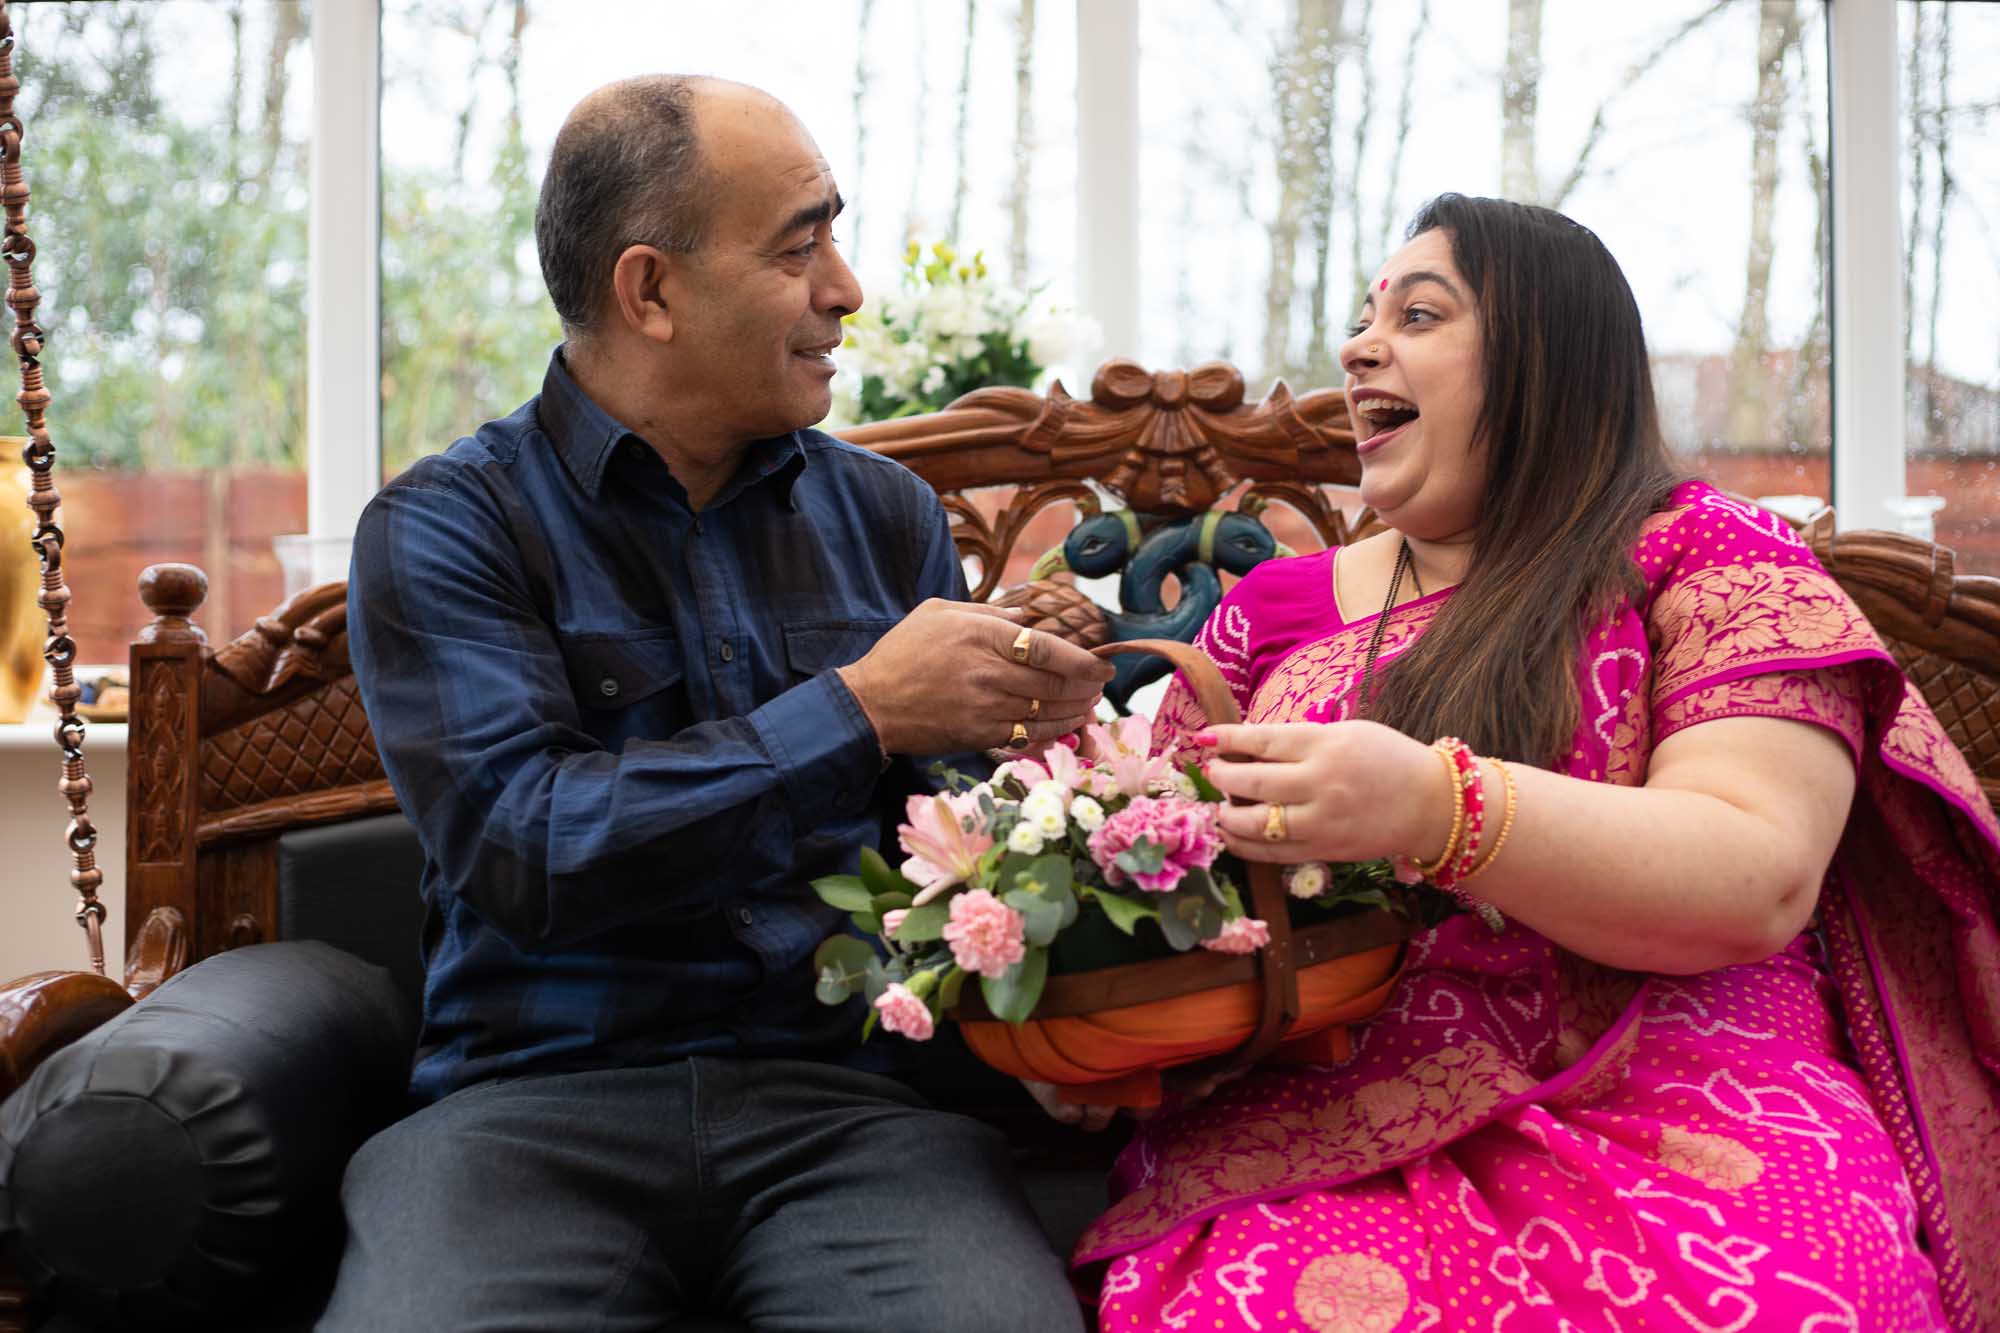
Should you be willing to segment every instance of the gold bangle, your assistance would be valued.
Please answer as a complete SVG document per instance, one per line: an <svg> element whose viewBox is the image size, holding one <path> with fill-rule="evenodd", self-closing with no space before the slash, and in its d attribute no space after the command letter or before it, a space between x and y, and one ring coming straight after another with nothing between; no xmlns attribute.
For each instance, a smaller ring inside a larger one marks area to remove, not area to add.
<svg viewBox="0 0 2000 1333"><path fill-rule="evenodd" d="M1440 742L1430 747L1444 765L1452 788L1454 807L1453 819L1446 846L1436 862L1428 865L1414 857L1410 858L1411 866L1427 880L1450 864L1457 851L1464 829L1466 816L1463 787L1456 764L1449 750Z"/></svg>
<svg viewBox="0 0 2000 1333"><path fill-rule="evenodd" d="M1493 760L1501 774L1505 790L1505 805L1502 823L1491 847L1475 865L1459 878L1458 883L1462 884L1475 878L1489 868L1500 852L1510 832L1515 818L1517 806L1517 791L1515 782L1505 762Z"/></svg>

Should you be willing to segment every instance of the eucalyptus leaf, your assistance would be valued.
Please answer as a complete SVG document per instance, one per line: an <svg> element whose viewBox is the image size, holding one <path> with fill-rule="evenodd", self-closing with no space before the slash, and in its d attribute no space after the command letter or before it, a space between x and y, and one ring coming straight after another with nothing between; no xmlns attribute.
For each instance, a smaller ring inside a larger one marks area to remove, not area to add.
<svg viewBox="0 0 2000 1333"><path fill-rule="evenodd" d="M910 908L892 937L900 944L918 943L941 939L944 926L949 919L949 904L943 900L935 900L922 906Z"/></svg>
<svg viewBox="0 0 2000 1333"><path fill-rule="evenodd" d="M1048 957L1046 949L1034 948L1028 950L1022 961L1012 966L999 978L981 977L982 994L989 1010L1000 1020L1017 1024L1026 1021L1039 1001L1046 980Z"/></svg>
<svg viewBox="0 0 2000 1333"><path fill-rule="evenodd" d="M1035 859L1032 866L1032 873L1040 888L1040 892L1047 897L1054 897L1071 889L1073 881L1071 867L1067 857L1059 855L1048 855Z"/></svg>
<svg viewBox="0 0 2000 1333"><path fill-rule="evenodd" d="M834 967L820 970L815 988L815 997L821 1004L835 1006L845 1003L853 992L853 987L849 980Z"/></svg>
<svg viewBox="0 0 2000 1333"><path fill-rule="evenodd" d="M999 864L996 880L996 887L1003 892L1016 887L1018 878L1029 871L1037 859L1024 853L1010 851Z"/></svg>
<svg viewBox="0 0 2000 1333"><path fill-rule="evenodd" d="M831 968L843 974L860 975L871 965L880 965L875 950L867 942L852 936L842 934L831 936L820 944L814 954L813 965L817 972Z"/></svg>
<svg viewBox="0 0 2000 1333"><path fill-rule="evenodd" d="M1031 947L1045 948L1054 938L1062 923L1062 910L1060 905L1030 890L1017 889L1008 893L1002 900L1008 906L1021 913L1024 919L1026 939Z"/></svg>
<svg viewBox="0 0 2000 1333"><path fill-rule="evenodd" d="M872 893L860 877L852 875L835 875L812 880L812 886L822 901L840 910L850 912L865 910L871 906Z"/></svg>
<svg viewBox="0 0 2000 1333"><path fill-rule="evenodd" d="M877 998L884 993L893 981L901 980L900 975L892 975L884 965L877 959L872 961L862 976L862 994L867 1003L872 1006Z"/></svg>
<svg viewBox="0 0 2000 1333"><path fill-rule="evenodd" d="M1132 935L1137 922L1143 919L1159 919L1159 912L1153 906L1101 889L1093 890L1095 900L1099 903L1108 919L1126 935Z"/></svg>

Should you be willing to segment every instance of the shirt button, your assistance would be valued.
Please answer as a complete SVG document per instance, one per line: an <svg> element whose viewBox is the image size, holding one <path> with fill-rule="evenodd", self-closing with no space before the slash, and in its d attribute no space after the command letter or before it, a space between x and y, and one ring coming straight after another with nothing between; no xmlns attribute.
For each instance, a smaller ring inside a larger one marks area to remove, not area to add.
<svg viewBox="0 0 2000 1333"><path fill-rule="evenodd" d="M750 908L744 907L738 909L737 916L742 925L747 927L754 924L754 915Z"/></svg>
<svg viewBox="0 0 2000 1333"><path fill-rule="evenodd" d="M601 695L607 698L615 697L619 694L621 686L615 678L607 677L600 681L599 688Z"/></svg>
<svg viewBox="0 0 2000 1333"><path fill-rule="evenodd" d="M729 641L725 640L720 643L719 652L721 660L726 663L733 660L733 646Z"/></svg>

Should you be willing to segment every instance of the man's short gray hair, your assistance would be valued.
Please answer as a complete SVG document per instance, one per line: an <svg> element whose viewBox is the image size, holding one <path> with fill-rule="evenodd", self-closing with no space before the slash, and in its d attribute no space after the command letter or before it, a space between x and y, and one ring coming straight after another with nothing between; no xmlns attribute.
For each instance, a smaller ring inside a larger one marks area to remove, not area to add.
<svg viewBox="0 0 2000 1333"><path fill-rule="evenodd" d="M696 139L697 78L654 74L627 80L598 91L579 106L558 134L542 184L535 219L535 237L544 280L567 337L591 332L618 256L631 245L642 244L677 253L691 253L701 245L709 215L703 201L710 175Z"/></svg>

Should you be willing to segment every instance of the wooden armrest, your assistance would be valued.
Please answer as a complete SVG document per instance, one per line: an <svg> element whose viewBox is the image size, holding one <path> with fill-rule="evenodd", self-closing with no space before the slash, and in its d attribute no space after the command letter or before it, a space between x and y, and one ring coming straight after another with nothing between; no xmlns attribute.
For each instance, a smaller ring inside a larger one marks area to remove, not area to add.
<svg viewBox="0 0 2000 1333"><path fill-rule="evenodd" d="M90 972L50 971L31 974L0 988L0 1100L24 1083L44 1059L117 1015L135 1001L119 983Z"/></svg>

